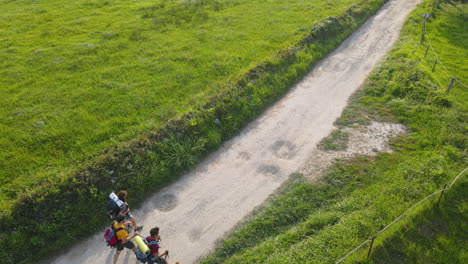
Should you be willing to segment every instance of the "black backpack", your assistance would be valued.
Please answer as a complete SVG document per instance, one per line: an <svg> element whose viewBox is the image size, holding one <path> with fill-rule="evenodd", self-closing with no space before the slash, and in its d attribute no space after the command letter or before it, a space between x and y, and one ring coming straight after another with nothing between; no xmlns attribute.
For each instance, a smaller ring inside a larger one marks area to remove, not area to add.
<svg viewBox="0 0 468 264"><path fill-rule="evenodd" d="M113 219L118 215L120 211L120 207L118 206L116 202L111 199L110 199L106 206L107 210L108 213L111 218L112 219Z"/></svg>

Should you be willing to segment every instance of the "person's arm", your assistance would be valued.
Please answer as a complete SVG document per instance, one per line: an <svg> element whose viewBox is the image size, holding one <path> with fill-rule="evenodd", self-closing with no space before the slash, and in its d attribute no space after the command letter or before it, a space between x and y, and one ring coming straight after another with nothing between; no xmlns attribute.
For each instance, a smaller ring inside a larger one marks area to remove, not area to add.
<svg viewBox="0 0 468 264"><path fill-rule="evenodd" d="M126 243L136 236L140 234L137 232L135 232L131 235L133 236L128 237L124 239L123 239L121 243L124 244Z"/></svg>
<svg viewBox="0 0 468 264"><path fill-rule="evenodd" d="M168 255L168 250L165 250L165 252L160 254L154 254L155 258L161 258L167 255Z"/></svg>
<svg viewBox="0 0 468 264"><path fill-rule="evenodd" d="M118 215L122 215L125 216L128 212L128 210L124 211L120 211L118 214Z"/></svg>
<svg viewBox="0 0 468 264"><path fill-rule="evenodd" d="M123 215L127 214L130 210L128 206L126 204L122 204L121 208L120 206L119 209L120 207L119 215Z"/></svg>

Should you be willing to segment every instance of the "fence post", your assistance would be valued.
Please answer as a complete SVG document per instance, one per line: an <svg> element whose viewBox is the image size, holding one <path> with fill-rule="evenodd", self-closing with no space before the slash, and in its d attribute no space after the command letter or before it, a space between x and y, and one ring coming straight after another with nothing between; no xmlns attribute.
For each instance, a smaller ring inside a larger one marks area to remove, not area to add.
<svg viewBox="0 0 468 264"><path fill-rule="evenodd" d="M442 191L437 203L437 207L438 206L443 195L446 188L447 184L445 184Z"/></svg>
<svg viewBox="0 0 468 264"><path fill-rule="evenodd" d="M432 68L432 72L434 72L437 64L437 60L436 58L434 64Z"/></svg>
<svg viewBox="0 0 468 264"><path fill-rule="evenodd" d="M372 238L368 253L367 258L368 259L369 259L371 252L375 237L376 236L372 236Z"/></svg>
<svg viewBox="0 0 468 264"><path fill-rule="evenodd" d="M426 29L426 25L427 19L428 19L430 15L426 13L424 15L424 19L421 32L421 45L424 41L425 39L424 35L425 37Z"/></svg>
<svg viewBox="0 0 468 264"><path fill-rule="evenodd" d="M439 4L440 0L435 0L432 7L431 12L431 13L435 12L433 11L439 7Z"/></svg>
<svg viewBox="0 0 468 264"><path fill-rule="evenodd" d="M449 93L453 85L456 80L456 78L454 77L452 77L451 81L446 91L445 92L445 93Z"/></svg>
<svg viewBox="0 0 468 264"><path fill-rule="evenodd" d="M426 58L428 53L429 47L430 49L430 44L428 44L425 54L424 58Z"/></svg>

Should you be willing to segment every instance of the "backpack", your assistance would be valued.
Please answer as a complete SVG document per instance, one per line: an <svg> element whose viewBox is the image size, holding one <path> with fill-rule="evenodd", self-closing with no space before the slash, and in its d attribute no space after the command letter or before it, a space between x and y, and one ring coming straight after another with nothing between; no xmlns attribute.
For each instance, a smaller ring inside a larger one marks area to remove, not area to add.
<svg viewBox="0 0 468 264"><path fill-rule="evenodd" d="M137 247L136 251L135 252L136 257L140 262L144 263L148 262L149 258L149 255L146 254L141 251L140 248Z"/></svg>
<svg viewBox="0 0 468 264"><path fill-rule="evenodd" d="M151 252L148 254L142 252L138 246L135 252L136 256L136 257L140 262L145 263L149 260L151 253ZM158 242L156 241L152 241L148 242L147 239L148 238L143 239L143 241L149 246L156 244L158 244Z"/></svg>
<svg viewBox="0 0 468 264"><path fill-rule="evenodd" d="M120 211L120 207L118 205L114 200L110 199L106 206L107 210L108 213L111 218L112 219L113 219L118 215Z"/></svg>
<svg viewBox="0 0 468 264"><path fill-rule="evenodd" d="M120 244L120 241L117 239L116 234L118 231L123 230L126 228L122 227L115 229L112 225L111 229L107 229L106 234L105 232L104 237L106 241L108 246L112 247L112 248Z"/></svg>

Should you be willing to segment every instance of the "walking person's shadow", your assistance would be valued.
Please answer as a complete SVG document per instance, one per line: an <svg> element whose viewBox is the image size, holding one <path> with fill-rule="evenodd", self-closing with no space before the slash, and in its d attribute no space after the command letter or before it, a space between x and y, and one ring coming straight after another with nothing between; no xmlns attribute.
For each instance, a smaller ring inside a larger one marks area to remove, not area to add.
<svg viewBox="0 0 468 264"><path fill-rule="evenodd" d="M131 259L130 258L131 255L135 255L134 254L130 249L123 250L125 251L120 254L123 255L125 254L123 261L119 259L121 261L117 261L117 263L130 264L128 263L132 264L133 263L137 264L139 263L137 259L135 259L135 262ZM104 263L111 264L112 264L113 254L114 256L115 250L116 249L112 250L111 250L106 259L106 262Z"/></svg>
<svg viewBox="0 0 468 264"><path fill-rule="evenodd" d="M110 264L112 263L112 259L115 252L114 248L113 250L110 251L108 255L105 263Z"/></svg>

